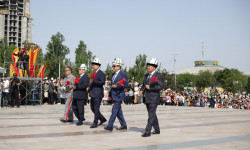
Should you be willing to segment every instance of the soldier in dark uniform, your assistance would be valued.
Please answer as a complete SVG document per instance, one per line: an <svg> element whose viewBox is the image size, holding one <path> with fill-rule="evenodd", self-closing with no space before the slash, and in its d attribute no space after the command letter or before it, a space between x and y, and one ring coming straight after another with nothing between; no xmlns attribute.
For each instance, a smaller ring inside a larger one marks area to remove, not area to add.
<svg viewBox="0 0 250 150"><path fill-rule="evenodd" d="M26 51L24 51L23 54L23 74L25 77L25 69L29 78L30 77L29 66L29 54L28 56Z"/></svg>
<svg viewBox="0 0 250 150"><path fill-rule="evenodd" d="M76 84L73 87L73 99L72 108L75 115L78 119L77 126L82 125L84 120L85 120L84 115L84 105L88 98L88 94L87 89L89 82L89 78L85 73L87 69L86 65L85 64L81 64L81 66L79 68L79 78L76 78L74 82Z"/></svg>
<svg viewBox="0 0 250 150"><path fill-rule="evenodd" d="M111 131L113 130L113 125L115 121L116 117L117 117L121 125L119 128L115 128L118 130L127 130L127 125L123 115L123 112L121 107L122 101L126 100L125 99L125 95L124 88L125 90L128 86L127 74L121 70L122 62L123 61L119 58L115 58L114 62L113 63L113 69L114 73L112 75L112 80L111 82L112 88L109 94L109 98L110 96L114 102L114 104L112 108L112 113L109 120L108 125L103 129ZM124 82L120 84L118 83L122 81Z"/></svg>
<svg viewBox="0 0 250 150"><path fill-rule="evenodd" d="M158 61L154 58L152 58L147 64L147 69L148 73L145 75L142 87L140 93L140 94L142 97L144 93L144 96L148 113L148 122L144 134L142 134L142 137L146 137L151 136L151 130L153 126L154 130L152 134L160 134L160 129L157 116L156 113L157 106L160 104L160 92L163 88L163 80L161 75L157 72L156 73L156 69L158 65ZM145 93L142 92L145 90Z"/></svg>
<svg viewBox="0 0 250 150"><path fill-rule="evenodd" d="M20 69L21 65L22 63L23 65L24 57L24 52L27 52L23 50L22 50L16 54L14 53L15 56L19 57L17 65L17 67L19 67Z"/></svg>
<svg viewBox="0 0 250 150"><path fill-rule="evenodd" d="M11 93L11 107L14 107L15 103L19 109L19 91L20 81L17 77L17 75L15 72L13 75L13 78L10 79Z"/></svg>
<svg viewBox="0 0 250 150"><path fill-rule="evenodd" d="M100 70L101 63L99 59L97 58L95 58L92 62L92 68L95 72L94 73L94 77L91 77L90 82L90 89L91 105L91 109L95 116L94 115L94 119L93 123L90 128L94 128L98 127L98 120L100 120L99 126L105 122L107 121L105 117L100 113L100 106L102 99L104 95L104 91L103 87L105 83L105 75L102 70Z"/></svg>

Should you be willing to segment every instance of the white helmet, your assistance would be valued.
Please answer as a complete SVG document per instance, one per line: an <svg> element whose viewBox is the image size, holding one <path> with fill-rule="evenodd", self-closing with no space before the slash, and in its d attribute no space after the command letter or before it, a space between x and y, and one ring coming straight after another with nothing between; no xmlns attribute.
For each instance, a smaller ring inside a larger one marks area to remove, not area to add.
<svg viewBox="0 0 250 150"><path fill-rule="evenodd" d="M92 62L92 64L96 64L101 65L101 61L97 58L95 58Z"/></svg>
<svg viewBox="0 0 250 150"><path fill-rule="evenodd" d="M85 64L81 64L81 67L80 65L79 69L86 70L87 70L87 68Z"/></svg>
<svg viewBox="0 0 250 150"><path fill-rule="evenodd" d="M158 60L156 58L152 58L147 64L148 65L152 65L156 67L157 69L158 64Z"/></svg>
<svg viewBox="0 0 250 150"><path fill-rule="evenodd" d="M54 80L52 76L51 81L53 81Z"/></svg>
<svg viewBox="0 0 250 150"><path fill-rule="evenodd" d="M121 59L119 58L115 58L113 63L111 64L116 65L122 66L123 64Z"/></svg>

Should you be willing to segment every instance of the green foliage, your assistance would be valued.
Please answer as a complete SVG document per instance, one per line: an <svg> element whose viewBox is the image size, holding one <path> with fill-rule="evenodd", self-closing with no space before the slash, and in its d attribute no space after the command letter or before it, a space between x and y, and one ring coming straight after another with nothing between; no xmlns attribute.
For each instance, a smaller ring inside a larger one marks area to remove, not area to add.
<svg viewBox="0 0 250 150"><path fill-rule="evenodd" d="M47 53L45 54L44 61L45 65L46 63L46 67L45 76L46 76L50 78L52 77L56 78L60 75L58 75L59 71L59 64L60 62L61 69L60 76L63 77L64 75L64 68L63 61L65 60L65 56L70 52L69 48L67 46L63 45L63 43L65 40L64 36L60 33L59 32L55 35L52 35L51 39L52 40L48 42L46 50L47 50Z"/></svg>
<svg viewBox="0 0 250 150"><path fill-rule="evenodd" d="M91 63L92 61L95 57L92 52L87 50L87 45L82 41L80 41L79 45L78 43L78 48L76 48L75 53L76 54L75 59L75 74L78 74L78 68L79 68L81 64L85 64L87 67L87 72L85 72L89 75L90 75L92 71L91 72L92 67L92 63Z"/></svg>
<svg viewBox="0 0 250 150"><path fill-rule="evenodd" d="M164 83L164 89L169 89L167 88L175 89L175 84L174 81L175 83L174 78L174 74L170 74L165 70L167 69L163 69L160 73L161 73Z"/></svg>
<svg viewBox="0 0 250 150"><path fill-rule="evenodd" d="M191 87L195 80L195 76L191 74L187 73L179 75L178 74L176 81L179 88L177 89L180 91L184 89L184 87Z"/></svg>
<svg viewBox="0 0 250 150"><path fill-rule="evenodd" d="M248 79L246 87L246 92L249 93L250 93L250 77L248 77Z"/></svg>
<svg viewBox="0 0 250 150"><path fill-rule="evenodd" d="M144 79L144 77L147 72L146 63L146 59L147 57L144 53L143 55L139 54L136 58L135 65L131 68L129 68L128 72L127 76L128 74L128 77L130 80L133 79L139 83L142 84L142 83Z"/></svg>
<svg viewBox="0 0 250 150"><path fill-rule="evenodd" d="M216 80L212 73L211 72L207 70L208 71L200 71L199 75L197 77L196 75L195 85L198 89L198 91L202 91L207 87L214 87Z"/></svg>
<svg viewBox="0 0 250 150"><path fill-rule="evenodd" d="M14 49L16 49L16 46L15 45L11 45L9 46L7 39L8 38L3 38L0 42L0 66L8 69L9 67L9 63L4 66L4 62L12 62L12 60L11 55Z"/></svg>
<svg viewBox="0 0 250 150"><path fill-rule="evenodd" d="M236 93L234 92L240 92L244 91L244 89L247 85L247 79L239 70L235 69L227 69L227 68L221 71L216 71L214 74L215 77L217 82L220 83L221 83L223 89L224 87L225 91Z"/></svg>
<svg viewBox="0 0 250 150"><path fill-rule="evenodd" d="M107 67L105 71L105 74L107 78L107 80L111 80L113 71L112 67L109 65L109 64L108 62Z"/></svg>

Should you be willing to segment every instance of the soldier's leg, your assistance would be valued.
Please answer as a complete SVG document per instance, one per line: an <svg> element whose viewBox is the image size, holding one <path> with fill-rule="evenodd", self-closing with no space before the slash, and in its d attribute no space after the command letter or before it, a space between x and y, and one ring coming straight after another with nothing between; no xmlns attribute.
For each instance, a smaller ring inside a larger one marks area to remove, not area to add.
<svg viewBox="0 0 250 150"><path fill-rule="evenodd" d="M90 107L93 113L95 113L94 110L94 98L91 98L90 105Z"/></svg>
<svg viewBox="0 0 250 150"><path fill-rule="evenodd" d="M150 133L153 125L155 121L156 116L156 112L157 104L147 104L148 106L148 122L146 127L146 131L144 132L149 133Z"/></svg>
<svg viewBox="0 0 250 150"><path fill-rule="evenodd" d="M120 107L118 111L117 116L119 121L122 126L127 127L126 121L125 121L122 110L121 106L121 102L120 104Z"/></svg>
<svg viewBox="0 0 250 150"><path fill-rule="evenodd" d="M74 120L74 116L72 108L72 101L71 99L69 112L68 120L74 121L72 120Z"/></svg>
<svg viewBox="0 0 250 150"><path fill-rule="evenodd" d="M92 99L91 102L94 104L92 104L94 108L93 107L95 116L94 119L94 123L97 124L98 122L98 120L105 121L106 121L106 120L102 114L100 112L100 108L101 98L94 98L96 99Z"/></svg>
<svg viewBox="0 0 250 150"><path fill-rule="evenodd" d="M70 116L74 114L73 113L71 106L72 102L72 98L66 98L65 105L65 107L63 119L65 119L66 121L70 118L68 117L72 117Z"/></svg>
<svg viewBox="0 0 250 150"><path fill-rule="evenodd" d="M26 70L29 78L30 76L30 74L28 65L25 65L24 68L24 70Z"/></svg>
<svg viewBox="0 0 250 150"><path fill-rule="evenodd" d="M17 90L15 93L15 98L17 107L19 107L20 102L19 101L19 92Z"/></svg>
<svg viewBox="0 0 250 150"><path fill-rule="evenodd" d="M78 118L79 122L81 122L85 120L84 115L84 108L85 100L77 100L77 107L79 114L79 120Z"/></svg>
<svg viewBox="0 0 250 150"><path fill-rule="evenodd" d="M112 113L109 120L108 125L109 127L113 127L114 122L115 120L120 107L122 106L120 104L121 102L114 101L114 103L112 109Z"/></svg>
<svg viewBox="0 0 250 150"><path fill-rule="evenodd" d="M73 99L72 104L72 109L74 113L78 120L79 120L79 113L77 107L77 100L75 99Z"/></svg>
<svg viewBox="0 0 250 150"><path fill-rule="evenodd" d="M154 130L156 131L160 131L160 129L158 119L156 113L155 114L155 119L153 125ZM157 108L158 104L157 106L156 104L156 110Z"/></svg>
<svg viewBox="0 0 250 150"><path fill-rule="evenodd" d="M15 101L14 96L14 92L12 90L11 95L10 106L13 107L14 107Z"/></svg>
<svg viewBox="0 0 250 150"><path fill-rule="evenodd" d="M98 119L101 121L106 121L106 118L101 114L100 109L101 104L102 100L102 98L98 98L97 101L97 105L96 103L97 107L96 110L97 108Z"/></svg>

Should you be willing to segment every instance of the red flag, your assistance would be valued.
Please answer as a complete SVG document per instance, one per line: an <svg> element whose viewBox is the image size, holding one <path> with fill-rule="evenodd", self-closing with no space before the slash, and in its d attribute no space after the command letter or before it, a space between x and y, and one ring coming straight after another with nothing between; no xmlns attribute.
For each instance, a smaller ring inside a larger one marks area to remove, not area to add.
<svg viewBox="0 0 250 150"><path fill-rule="evenodd" d="M33 77L34 68L33 59L33 55L34 49L30 50L30 51L29 55L30 53L29 58L29 65L30 63L29 68L31 77Z"/></svg>
<svg viewBox="0 0 250 150"><path fill-rule="evenodd" d="M46 64L44 64L41 75L42 78L44 78L44 75Z"/></svg>
<svg viewBox="0 0 250 150"><path fill-rule="evenodd" d="M37 72L38 68L39 65L37 65L35 69L34 76L34 78Z"/></svg>

